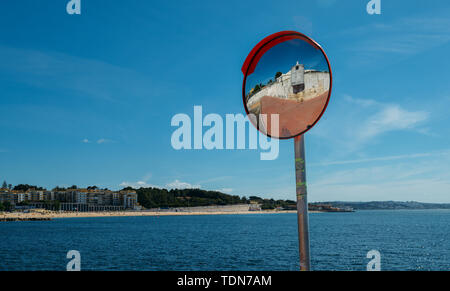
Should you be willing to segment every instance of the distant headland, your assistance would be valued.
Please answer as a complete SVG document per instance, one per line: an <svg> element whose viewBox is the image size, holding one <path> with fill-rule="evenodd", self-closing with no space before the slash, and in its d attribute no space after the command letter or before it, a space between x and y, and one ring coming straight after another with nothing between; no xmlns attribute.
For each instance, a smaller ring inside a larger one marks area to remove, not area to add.
<svg viewBox="0 0 450 291"><path fill-rule="evenodd" d="M410 210L431 209L450 209L450 203L425 203L413 201L382 201L360 202L354 202L336 201L331 202L321 202L320 204L330 205L334 207L343 208L347 207L356 210L405 210L412 209Z"/></svg>

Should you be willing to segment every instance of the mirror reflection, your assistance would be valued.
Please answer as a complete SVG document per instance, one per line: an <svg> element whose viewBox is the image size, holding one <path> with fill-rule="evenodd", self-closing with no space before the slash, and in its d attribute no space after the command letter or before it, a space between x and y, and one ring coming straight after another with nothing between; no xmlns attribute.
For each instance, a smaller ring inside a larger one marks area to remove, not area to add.
<svg viewBox="0 0 450 291"><path fill-rule="evenodd" d="M258 121L255 125L263 132L273 137L287 138L292 137L304 132L318 120L326 106L328 100L331 81L328 63L322 51L312 43L299 37L277 44L266 52L259 60L253 73L247 76L245 88L245 101L248 112L255 115ZM270 114L279 114L279 128L276 132L272 132ZM261 113L268 116L266 121L259 119Z"/></svg>

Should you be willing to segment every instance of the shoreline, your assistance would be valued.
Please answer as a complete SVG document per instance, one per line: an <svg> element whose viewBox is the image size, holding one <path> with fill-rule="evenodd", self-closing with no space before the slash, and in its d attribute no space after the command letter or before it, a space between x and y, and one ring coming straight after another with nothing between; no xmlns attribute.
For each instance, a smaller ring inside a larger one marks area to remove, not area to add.
<svg viewBox="0 0 450 291"><path fill-rule="evenodd" d="M219 215L264 214L273 214L294 213L298 212L295 210L284 210L276 211L272 210L250 211L194 211L190 212L186 211L122 211L113 212L111 211L99 212L55 212L42 210L42 211L37 210L29 213L18 212L6 213L0 213L0 221L10 221L15 220L19 221L30 220L30 221L37 220L47 220L63 218L83 218L106 217L128 217L149 216L153 217L162 216L181 216L204 215ZM322 213L319 211L309 211L309 213Z"/></svg>

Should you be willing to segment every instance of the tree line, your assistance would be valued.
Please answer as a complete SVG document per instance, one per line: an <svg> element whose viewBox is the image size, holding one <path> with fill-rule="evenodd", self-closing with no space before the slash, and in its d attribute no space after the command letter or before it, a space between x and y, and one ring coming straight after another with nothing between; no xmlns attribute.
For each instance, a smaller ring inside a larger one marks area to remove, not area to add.
<svg viewBox="0 0 450 291"><path fill-rule="evenodd" d="M256 196L251 196L250 195L249 200L256 202L260 204L262 210L272 210L278 208L280 208L284 210L295 210L296 208L296 202L291 200L280 200L282 199L277 200L265 198L263 198Z"/></svg>
<svg viewBox="0 0 450 291"><path fill-rule="evenodd" d="M237 195L231 195L215 191L210 191L198 189L173 189L171 190L155 188L145 188L135 189L128 187L123 190L135 190L137 193L138 203L145 208L161 208L186 207L220 205L246 204L250 202L246 197L241 197Z"/></svg>
<svg viewBox="0 0 450 291"><path fill-rule="evenodd" d="M138 203L145 208L162 208L185 207L222 205L248 204L251 202L256 202L260 204L262 209L265 210L274 209L278 207L286 210L291 209L296 209L296 202L291 200L281 200L267 199L256 196L244 197L222 193L218 191L211 191L199 189L175 189L171 190L155 188L145 188L135 189L128 187L123 190L136 190L138 197Z"/></svg>

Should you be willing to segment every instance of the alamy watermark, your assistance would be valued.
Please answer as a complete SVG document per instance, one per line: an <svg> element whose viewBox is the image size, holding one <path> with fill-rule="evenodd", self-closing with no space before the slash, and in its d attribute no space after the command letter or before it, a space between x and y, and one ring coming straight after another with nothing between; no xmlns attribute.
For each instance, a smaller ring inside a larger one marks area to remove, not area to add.
<svg viewBox="0 0 450 291"><path fill-rule="evenodd" d="M381 255L379 251L375 250L372 250L368 252L366 256L368 259L372 259L368 262L367 267L367 271L380 271L381 269Z"/></svg>
<svg viewBox="0 0 450 291"><path fill-rule="evenodd" d="M76 14L79 15L81 14L81 0L71 0L67 3L66 8L66 12L70 15Z"/></svg>
<svg viewBox="0 0 450 291"><path fill-rule="evenodd" d="M69 0L66 6L66 12L70 15L75 15L73 14L80 15L81 13L81 0ZM381 13L381 0L371 0L367 3L366 8L366 10L368 14L373 15L375 14L380 15Z"/></svg>
<svg viewBox="0 0 450 291"><path fill-rule="evenodd" d="M269 116L261 113L258 117L252 114L247 117L241 114L225 114L225 122L221 115L217 114L208 114L203 117L203 111L202 106L194 106L194 111L193 122L189 115L182 113L177 114L172 117L171 122L171 127L177 127L172 134L171 139L171 145L176 150L199 150L203 149L210 150L241 150L245 149L256 150L261 149L260 160L273 160L278 158L279 152L279 140L275 138L270 138L259 132L256 129L251 123L255 124L258 119L260 125L267 124L267 118L270 118L271 130L271 135L278 136L279 128L279 114L273 114ZM206 127L207 131L203 131L204 127ZM248 141L245 137L248 136Z"/></svg>
<svg viewBox="0 0 450 291"><path fill-rule="evenodd" d="M370 0L367 5L366 8L367 13L371 15L375 14L380 15L381 13L381 0Z"/></svg>
<svg viewBox="0 0 450 291"><path fill-rule="evenodd" d="M75 250L69 250L66 256L67 259L71 259L70 260L67 265L66 268L67 271L80 271L81 269L81 255L79 251Z"/></svg>
<svg viewBox="0 0 450 291"><path fill-rule="evenodd" d="M67 263L66 270L69 271L80 271L81 269L81 255L79 251L75 250L71 250L67 252L66 258L71 260ZM366 258L370 259L370 260L367 265L367 271L381 271L381 255L379 251L377 250L371 250L367 253Z"/></svg>

